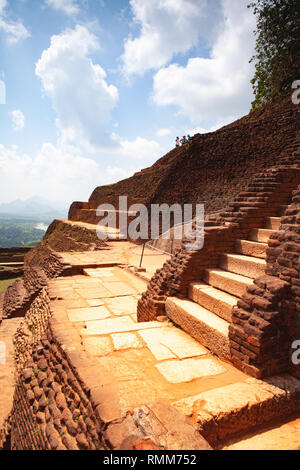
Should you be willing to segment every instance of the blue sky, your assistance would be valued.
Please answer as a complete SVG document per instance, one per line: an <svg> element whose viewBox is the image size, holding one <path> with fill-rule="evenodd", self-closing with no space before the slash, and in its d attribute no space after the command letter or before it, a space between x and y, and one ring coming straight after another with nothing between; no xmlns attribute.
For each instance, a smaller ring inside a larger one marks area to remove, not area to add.
<svg viewBox="0 0 300 470"><path fill-rule="evenodd" d="M87 200L95 186L118 181L151 164L174 147L175 136L214 130L248 113L252 97L250 81L253 74L253 65L248 63L254 51L255 18L247 6L247 0L0 0L0 77L6 88L5 104L0 101L0 203L39 195L53 201Z"/></svg>

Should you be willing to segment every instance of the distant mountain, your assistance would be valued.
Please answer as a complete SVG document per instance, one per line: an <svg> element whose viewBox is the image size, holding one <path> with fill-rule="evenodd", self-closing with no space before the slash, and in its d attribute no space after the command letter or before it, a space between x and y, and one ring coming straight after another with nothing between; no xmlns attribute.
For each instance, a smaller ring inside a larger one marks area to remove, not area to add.
<svg viewBox="0 0 300 470"><path fill-rule="evenodd" d="M66 218L68 211L68 207L65 203L59 202L55 202L49 201L41 197L35 196L25 200L17 200L7 203L0 204L0 215L4 215L27 218L49 219L60 218Z"/></svg>

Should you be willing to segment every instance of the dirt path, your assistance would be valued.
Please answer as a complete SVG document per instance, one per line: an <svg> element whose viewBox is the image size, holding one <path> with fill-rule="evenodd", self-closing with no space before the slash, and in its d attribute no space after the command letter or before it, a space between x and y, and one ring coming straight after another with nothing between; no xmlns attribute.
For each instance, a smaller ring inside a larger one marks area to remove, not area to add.
<svg viewBox="0 0 300 470"><path fill-rule="evenodd" d="M0 430L2 427L9 415L12 406L15 382L14 371L14 362L13 339L14 334L21 322L23 318L15 318L11 319L4 319L0 325ZM0 446L1 444L1 435L0 437Z"/></svg>

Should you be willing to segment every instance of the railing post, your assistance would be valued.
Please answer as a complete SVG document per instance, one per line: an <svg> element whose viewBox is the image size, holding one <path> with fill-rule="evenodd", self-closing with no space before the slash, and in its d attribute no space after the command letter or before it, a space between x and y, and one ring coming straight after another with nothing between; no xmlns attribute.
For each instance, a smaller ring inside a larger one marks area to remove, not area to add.
<svg viewBox="0 0 300 470"><path fill-rule="evenodd" d="M141 269L143 257L145 248L145 242L143 245L141 256L139 268L140 267Z"/></svg>

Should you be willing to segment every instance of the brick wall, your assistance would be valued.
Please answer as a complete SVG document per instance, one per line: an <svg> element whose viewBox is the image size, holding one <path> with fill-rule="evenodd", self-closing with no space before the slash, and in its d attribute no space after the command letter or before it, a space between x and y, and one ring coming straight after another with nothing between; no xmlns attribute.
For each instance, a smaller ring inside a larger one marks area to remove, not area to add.
<svg viewBox="0 0 300 470"><path fill-rule="evenodd" d="M23 278L16 281L5 291L3 302L2 312L3 318L10 318L24 315L34 299L45 285L47 285L47 280L60 275L67 267L62 262L58 254L57 254L50 248L42 245L30 252L30 262L25 263L25 270Z"/></svg>
<svg viewBox="0 0 300 470"><path fill-rule="evenodd" d="M69 450L102 448L98 438L97 419L87 392L88 388L84 374L80 377L80 367L87 368L92 374L93 370L93 362L84 360L80 355L81 349L80 339L60 309L51 308L48 289L44 288L37 299L32 304L26 315L23 325L18 329L15 339L15 347L17 362L18 379L16 385L13 409L11 415L11 450L40 449Z"/></svg>
<svg viewBox="0 0 300 470"><path fill-rule="evenodd" d="M211 448L208 444L175 408L162 403L146 404L133 410L124 409L112 373L101 366L95 358L83 350L80 337L76 329L69 320L62 301L57 299L54 288L52 283L43 289L26 314L23 325L18 329L15 339L15 345L17 368L17 376L13 407L10 417L10 449L15 450L87 450L120 449L124 450L163 449L177 450L184 449L207 450ZM176 431L172 428L175 420L177 424Z"/></svg>
<svg viewBox="0 0 300 470"><path fill-rule="evenodd" d="M255 280L253 286L247 287L247 291L233 311L232 322L230 329L231 352L233 363L242 369L258 377L283 372L289 369L292 374L300 378L300 367L291 361L293 351L291 347L293 342L300 339L300 283L299 279L300 227L300 185L293 193L292 203L288 207L281 219L280 230L272 234L268 242L266 275Z"/></svg>
<svg viewBox="0 0 300 470"><path fill-rule="evenodd" d="M164 313L164 307L166 298L171 295L176 295L180 297L186 297L189 283L200 279L204 269L217 267L220 253L233 251L236 239L245 238L251 228L257 228L261 227L264 217L270 216L282 204L286 204L291 195L291 191L296 188L300 181L300 168L292 168L286 165L262 171L248 186L248 190L239 194L227 209L208 219L205 223L204 247L199 251L191 251L184 249L188 241L183 241L183 247L175 252L171 259L166 262L162 268L156 272L148 285L147 291L143 294L138 305L138 317L140 321L150 320ZM293 164L298 156L294 155ZM284 163L288 163L284 154Z"/></svg>
<svg viewBox="0 0 300 470"><path fill-rule="evenodd" d="M260 377L282 372L287 370L289 362L291 339L299 336L299 312L298 303L300 296L298 273L298 253L296 244L298 243L298 203L300 199L298 189L293 195L293 202L282 219L281 230L271 237L267 254L267 276L255 280L233 311L230 333L230 341L232 360L236 366L253 376ZM300 154L299 149L300 137L287 148L279 161L279 166L262 172L248 185L248 190L238 195L228 208L206 222L204 248L199 251L187 251L184 247L176 252L153 277L138 304L138 321L152 320L165 312L165 300L169 296L187 297L189 282L200 280L204 269L218 266L219 255L224 252L234 251L235 240L245 238L250 229L261 227L264 217L271 216L280 205L286 204L300 181Z"/></svg>
<svg viewBox="0 0 300 470"><path fill-rule="evenodd" d="M278 157L293 140L300 129L300 121L299 117L300 107L293 104L289 93L277 101L261 108L239 120L212 133L202 134L196 134L189 146L175 148L159 160L150 168L116 184L96 188L88 202L76 202L72 204L69 214L69 219L87 221L95 223L100 219L95 216L95 210L99 204L109 203L118 209L118 196L127 195L129 207L132 203L142 203L148 206L152 204L193 204L205 202L205 208L207 212L212 212L223 208L242 191L246 190L249 180L255 177L258 168L267 169L278 164Z"/></svg>

